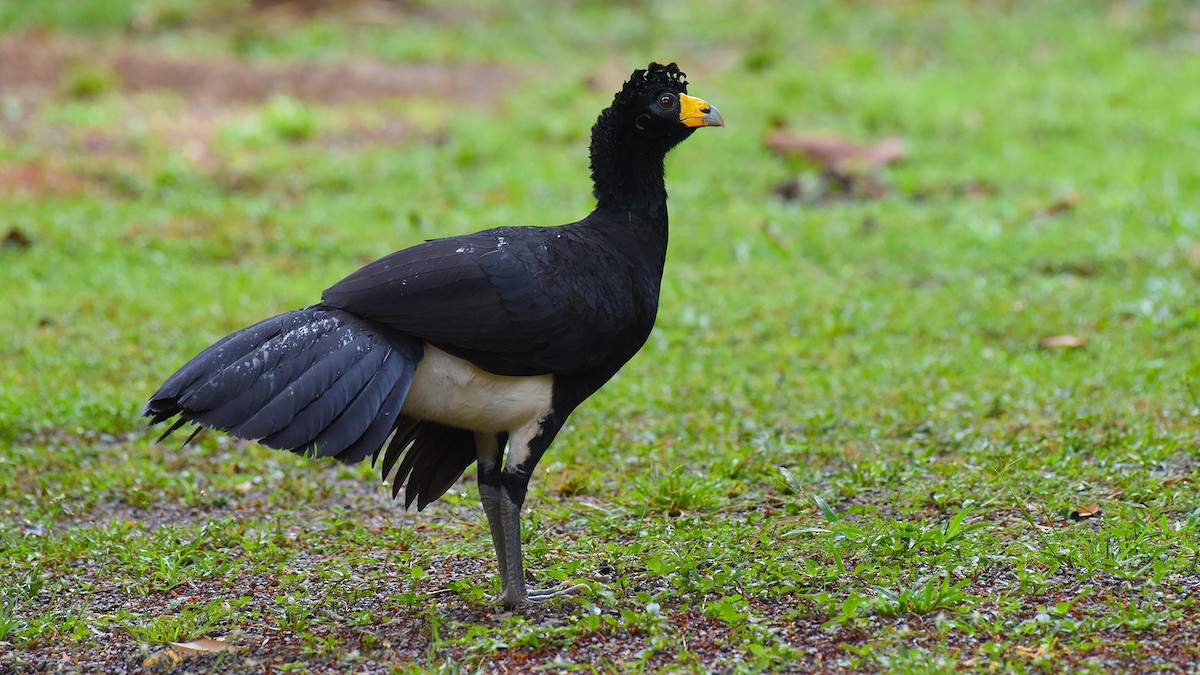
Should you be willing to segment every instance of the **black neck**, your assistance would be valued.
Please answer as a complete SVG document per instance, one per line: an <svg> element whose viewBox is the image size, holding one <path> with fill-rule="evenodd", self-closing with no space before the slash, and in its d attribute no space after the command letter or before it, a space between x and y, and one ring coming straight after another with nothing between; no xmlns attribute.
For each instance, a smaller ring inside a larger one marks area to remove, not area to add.
<svg viewBox="0 0 1200 675"><path fill-rule="evenodd" d="M598 124L594 130L591 148L591 166L598 211L614 214L628 214L633 219L666 222L666 191L664 181L664 159L667 148L629 132Z"/></svg>

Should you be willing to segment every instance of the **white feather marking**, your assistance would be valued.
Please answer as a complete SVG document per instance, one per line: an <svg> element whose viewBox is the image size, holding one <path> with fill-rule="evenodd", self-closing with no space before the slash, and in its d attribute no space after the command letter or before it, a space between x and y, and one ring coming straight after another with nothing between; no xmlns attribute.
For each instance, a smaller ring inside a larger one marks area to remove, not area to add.
<svg viewBox="0 0 1200 675"><path fill-rule="evenodd" d="M507 432L512 436L530 426L535 434L539 421L552 411L553 375L521 377L496 375L485 371L465 360L451 355L431 345L426 345L426 352L415 371L412 384L401 412L415 418L479 432Z"/></svg>
<svg viewBox="0 0 1200 675"><path fill-rule="evenodd" d="M505 462L507 468L516 467L525 461L530 455L529 444L538 434L540 430L540 417L527 424L510 432Z"/></svg>

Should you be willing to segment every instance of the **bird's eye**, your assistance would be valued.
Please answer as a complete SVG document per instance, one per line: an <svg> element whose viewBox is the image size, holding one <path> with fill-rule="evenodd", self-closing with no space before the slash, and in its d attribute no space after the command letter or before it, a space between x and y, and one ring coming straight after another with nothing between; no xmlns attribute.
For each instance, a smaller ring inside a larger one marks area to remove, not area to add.
<svg viewBox="0 0 1200 675"><path fill-rule="evenodd" d="M659 104L661 108L665 109L669 109L673 107L675 101L675 97L670 95L663 95L659 100Z"/></svg>

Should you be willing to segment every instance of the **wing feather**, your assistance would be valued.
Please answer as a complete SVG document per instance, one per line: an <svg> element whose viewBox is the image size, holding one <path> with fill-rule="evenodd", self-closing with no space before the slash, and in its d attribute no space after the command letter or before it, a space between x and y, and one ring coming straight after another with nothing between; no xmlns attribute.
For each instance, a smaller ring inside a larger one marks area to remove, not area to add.
<svg viewBox="0 0 1200 675"><path fill-rule="evenodd" d="M596 238L570 237L570 225L563 228L502 228L465 236L431 241L391 254L363 267L325 291L322 305L348 311L421 339L497 374L518 375L582 372L612 358L615 347L630 350L625 359L642 344L653 323L657 294L657 277L653 289L635 289L628 270L622 267L621 256L595 246ZM649 298L653 306L639 306L637 298Z"/></svg>

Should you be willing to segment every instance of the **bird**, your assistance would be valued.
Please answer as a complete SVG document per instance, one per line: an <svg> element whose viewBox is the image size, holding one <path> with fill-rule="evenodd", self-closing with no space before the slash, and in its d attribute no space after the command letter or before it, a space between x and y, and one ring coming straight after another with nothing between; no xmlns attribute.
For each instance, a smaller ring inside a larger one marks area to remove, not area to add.
<svg viewBox="0 0 1200 675"><path fill-rule="evenodd" d="M185 425L195 425L184 446L205 428L309 457L332 457L346 464L382 458L381 473L396 499L403 485L405 508L423 509L450 489L474 462L479 495L496 553L501 589L498 601L510 609L580 592L584 587L568 584L541 590L526 584L521 543L521 512L533 471L573 411L607 382L646 343L655 322L668 242L668 217L663 158L698 128L725 126L718 108L687 94L687 77L676 64L652 63L632 74L591 128L590 165L596 207L584 219L558 226L506 226L418 243L369 263L325 290L316 304L268 318L218 340L178 369L151 395L142 412L152 426L171 421L158 443Z"/></svg>

